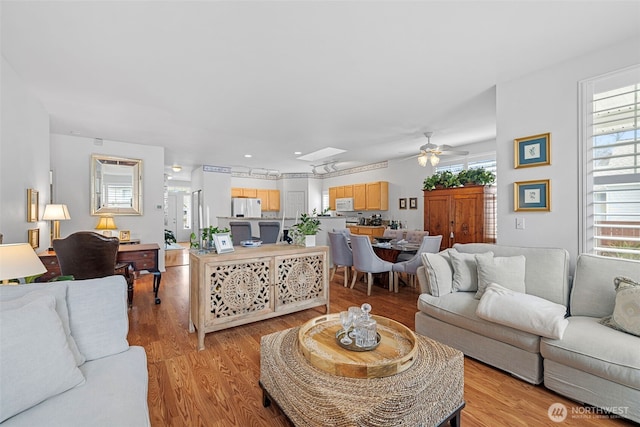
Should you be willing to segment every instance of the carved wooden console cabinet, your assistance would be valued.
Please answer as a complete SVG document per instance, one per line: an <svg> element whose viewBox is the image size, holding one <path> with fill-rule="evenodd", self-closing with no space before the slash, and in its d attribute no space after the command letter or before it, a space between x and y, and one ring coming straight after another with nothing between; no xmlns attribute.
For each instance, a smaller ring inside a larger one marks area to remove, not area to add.
<svg viewBox="0 0 640 427"><path fill-rule="evenodd" d="M190 305L189 332L198 331L198 350L204 349L204 337L206 333L324 305L329 313L328 246L308 247L277 244L269 244L256 248L237 247L234 252L224 254L208 253L202 254L192 251L190 255Z"/></svg>

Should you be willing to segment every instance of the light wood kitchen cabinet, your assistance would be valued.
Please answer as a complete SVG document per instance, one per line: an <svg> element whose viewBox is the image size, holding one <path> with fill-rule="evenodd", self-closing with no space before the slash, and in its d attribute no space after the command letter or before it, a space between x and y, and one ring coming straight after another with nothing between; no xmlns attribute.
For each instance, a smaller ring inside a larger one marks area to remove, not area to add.
<svg viewBox="0 0 640 427"><path fill-rule="evenodd" d="M336 199L337 187L330 187L329 190L329 209L332 210L336 210Z"/></svg>
<svg viewBox="0 0 640 427"><path fill-rule="evenodd" d="M388 210L388 182L384 181L366 183L366 210Z"/></svg>
<svg viewBox="0 0 640 427"><path fill-rule="evenodd" d="M347 186L343 186L344 192L344 197L347 198L352 198L353 196L353 185L345 185Z"/></svg>
<svg viewBox="0 0 640 427"><path fill-rule="evenodd" d="M354 210L366 210L367 206L366 201L366 184L353 184Z"/></svg>
<svg viewBox="0 0 640 427"><path fill-rule="evenodd" d="M385 227L383 226L349 226L348 228L352 234L362 235L366 235L372 237L370 238L377 237L382 237L384 233Z"/></svg>
<svg viewBox="0 0 640 427"><path fill-rule="evenodd" d="M336 189L336 198L343 198L345 197L344 186L338 186L340 187L335 187Z"/></svg>
<svg viewBox="0 0 640 427"><path fill-rule="evenodd" d="M280 190L247 188L231 188L231 196L236 197L257 198L261 200L262 211L280 211Z"/></svg>
<svg viewBox="0 0 640 427"><path fill-rule="evenodd" d="M496 190L494 186L471 186L458 188L424 191L424 230L429 231L429 235L443 235L440 251L450 247L457 243L496 243Z"/></svg>
<svg viewBox="0 0 640 427"><path fill-rule="evenodd" d="M269 194L269 211L280 211L280 191L278 190L268 190Z"/></svg>

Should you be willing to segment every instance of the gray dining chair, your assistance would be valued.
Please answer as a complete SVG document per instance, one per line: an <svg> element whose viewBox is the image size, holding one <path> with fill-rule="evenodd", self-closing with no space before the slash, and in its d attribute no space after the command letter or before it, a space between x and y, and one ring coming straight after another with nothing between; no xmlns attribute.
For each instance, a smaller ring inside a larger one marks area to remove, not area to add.
<svg viewBox="0 0 640 427"><path fill-rule="evenodd" d="M338 232L343 234L349 239L351 235L351 230L348 228L335 228L334 227L333 232Z"/></svg>
<svg viewBox="0 0 640 427"><path fill-rule="evenodd" d="M405 239L408 243L417 245L421 245L423 241L423 237L428 236L430 232L421 230L407 230L406 233ZM402 253L398 256L397 262L406 261L410 260L414 256L412 254Z"/></svg>
<svg viewBox="0 0 640 427"><path fill-rule="evenodd" d="M247 221L231 221L229 224L233 244L237 246L241 244L242 241L249 240L253 240L251 233L251 223Z"/></svg>
<svg viewBox="0 0 640 427"><path fill-rule="evenodd" d="M344 287L348 287L349 274L353 265L353 255L352 250L348 243L347 238L344 233L338 232L328 232L331 257L331 259L333 266L333 270L330 279L331 282L339 266L340 267L344 267Z"/></svg>
<svg viewBox="0 0 640 427"><path fill-rule="evenodd" d="M386 228L383 233L382 237L386 238L390 238L397 241L402 240L404 237L405 230L400 229L396 229Z"/></svg>
<svg viewBox="0 0 640 427"><path fill-rule="evenodd" d="M368 288L367 295L370 296L373 282L373 273L383 273L387 272L389 277L388 281L389 285L389 291L393 291L393 263L380 259L373 250L369 237L364 235L351 235L351 244L353 256L353 266L355 271L353 277L351 285L351 289L353 289L359 272L367 273L367 282Z"/></svg>
<svg viewBox="0 0 640 427"><path fill-rule="evenodd" d="M280 223L276 221L271 221L267 222L260 221L258 224L260 232L260 239L264 244L271 243L277 243L280 231Z"/></svg>
<svg viewBox="0 0 640 427"><path fill-rule="evenodd" d="M424 236L420 247L416 253L409 260L393 263L394 291L398 293L399 274L404 273L408 275L411 286L415 286L415 281L417 268L422 265L422 260L421 253L435 253L439 252L440 246L443 235L439 235L435 236Z"/></svg>

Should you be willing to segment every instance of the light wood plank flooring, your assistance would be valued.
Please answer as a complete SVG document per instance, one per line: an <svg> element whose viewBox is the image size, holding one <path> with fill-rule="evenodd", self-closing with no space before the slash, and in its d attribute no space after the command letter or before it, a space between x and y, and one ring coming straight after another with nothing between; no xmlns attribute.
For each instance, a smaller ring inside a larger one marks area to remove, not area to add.
<svg viewBox="0 0 640 427"><path fill-rule="evenodd" d="M261 390L258 385L260 364L259 346L262 335L300 325L312 318L324 313L322 307L205 335L205 351L197 351L197 335L188 333L188 266L168 267L162 278L160 293L162 303L155 306L153 299L151 275L142 278L136 282L134 304L130 312L129 343L145 347L148 359L149 383L148 401L152 426L206 426L210 427L251 426L288 426L292 425L276 407L263 408ZM613 426L636 425L628 421L585 415L584 419L570 415L563 423L557 424L550 421L546 413L550 405L559 401L570 408L582 408L578 404L557 395L541 386L533 386L473 359L465 358L465 394L466 406L462 414L462 426ZM418 291L412 288L402 287L397 295L381 287L374 287L371 297L367 298L365 283L358 283L353 290L342 287L343 278L338 272L331 285L331 312L337 312L351 306L369 302L373 307L373 312L403 323L413 329Z"/></svg>

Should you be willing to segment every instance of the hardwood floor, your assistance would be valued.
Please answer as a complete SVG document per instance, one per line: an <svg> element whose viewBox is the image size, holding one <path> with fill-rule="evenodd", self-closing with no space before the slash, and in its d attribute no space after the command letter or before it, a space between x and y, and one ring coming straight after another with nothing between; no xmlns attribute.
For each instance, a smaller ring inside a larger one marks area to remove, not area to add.
<svg viewBox="0 0 640 427"><path fill-rule="evenodd" d="M133 307L130 311L129 344L144 346L148 357L149 384L148 402L152 426L207 426L211 427L248 426L292 426L276 406L263 408L261 390L258 385L260 366L259 344L262 335L300 325L324 312L322 307L208 334L205 339L206 350L197 351L197 336L188 332L188 265L167 268L163 276L160 291L161 305L154 305L151 276L146 276L136 282ZM579 405L540 386L533 386L473 359L465 358L465 396L466 406L462 413L462 426L622 426L635 424L624 420L593 415ZM367 297L365 283L358 283L353 290L342 287L343 277L338 272L331 285L331 312L337 312L351 306L369 302L373 308L373 313L383 315L403 323L413 329L418 293L416 289L403 287L398 294L390 293L381 287L374 286L371 297ZM579 415L569 415L565 421L558 424L551 422L547 415L548 408L555 402L564 404L569 410L582 411Z"/></svg>

